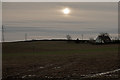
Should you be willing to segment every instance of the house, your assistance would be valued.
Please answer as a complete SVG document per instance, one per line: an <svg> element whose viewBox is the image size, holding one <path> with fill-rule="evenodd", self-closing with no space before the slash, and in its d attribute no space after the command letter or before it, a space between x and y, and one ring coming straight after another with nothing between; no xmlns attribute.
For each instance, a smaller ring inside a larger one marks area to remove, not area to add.
<svg viewBox="0 0 120 80"><path fill-rule="evenodd" d="M95 42L98 43L110 43L111 41L111 40L108 34L107 33L103 33L99 35L97 36L99 37L97 37Z"/></svg>

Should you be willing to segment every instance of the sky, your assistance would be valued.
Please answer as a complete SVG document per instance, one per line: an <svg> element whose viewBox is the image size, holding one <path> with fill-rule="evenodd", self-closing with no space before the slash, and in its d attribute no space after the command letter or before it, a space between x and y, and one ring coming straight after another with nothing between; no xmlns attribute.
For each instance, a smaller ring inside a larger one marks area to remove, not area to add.
<svg viewBox="0 0 120 80"><path fill-rule="evenodd" d="M95 38L100 33L105 32L109 33L113 38L114 35L115 37L118 32L118 3L116 2L3 2L2 5L2 23L4 26L4 33L5 41L12 41L21 40L25 40L25 34L27 34L27 39L56 39L60 38L61 39L65 39L68 34L74 39L78 38L81 39L82 35L81 37L82 33L84 35L84 39ZM71 13L66 15L61 11L65 8L69 8Z"/></svg>

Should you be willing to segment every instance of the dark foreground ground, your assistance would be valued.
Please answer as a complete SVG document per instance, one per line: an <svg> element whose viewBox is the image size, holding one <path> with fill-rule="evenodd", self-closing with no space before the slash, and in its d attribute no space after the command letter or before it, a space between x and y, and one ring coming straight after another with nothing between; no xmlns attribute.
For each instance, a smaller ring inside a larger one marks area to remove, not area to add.
<svg viewBox="0 0 120 80"><path fill-rule="evenodd" d="M77 44L73 42L67 43L69 42L63 41L37 41L33 42L21 42L3 43L3 80L11 79L14 80L47 80L45 79L54 80L82 80L92 80L90 79L92 78L87 76L92 75L99 73L110 71L117 69L119 69L118 65L119 63L118 48L118 44L112 44L100 45L84 44L81 43ZM120 71L104 75L92 77L95 79L93 80L107 80L116 79L117 80L119 76L118 72Z"/></svg>

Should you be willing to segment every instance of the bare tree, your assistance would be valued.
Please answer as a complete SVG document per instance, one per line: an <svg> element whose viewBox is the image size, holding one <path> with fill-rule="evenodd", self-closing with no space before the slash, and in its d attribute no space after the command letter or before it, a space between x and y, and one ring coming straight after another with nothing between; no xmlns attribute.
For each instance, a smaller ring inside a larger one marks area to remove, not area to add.
<svg viewBox="0 0 120 80"><path fill-rule="evenodd" d="M95 39L91 37L91 38L88 39L91 41L93 41Z"/></svg>
<svg viewBox="0 0 120 80"><path fill-rule="evenodd" d="M70 35L66 35L67 40L72 40L72 37Z"/></svg>
<svg viewBox="0 0 120 80"><path fill-rule="evenodd" d="M110 35L107 33L100 33L100 35L98 35L97 39L96 37L96 42L99 43L110 43L111 41Z"/></svg>
<svg viewBox="0 0 120 80"><path fill-rule="evenodd" d="M92 43L94 43L94 38L90 37L92 38L89 38L89 42Z"/></svg>
<svg viewBox="0 0 120 80"><path fill-rule="evenodd" d="M108 33L100 33L100 36L106 36L110 37Z"/></svg>

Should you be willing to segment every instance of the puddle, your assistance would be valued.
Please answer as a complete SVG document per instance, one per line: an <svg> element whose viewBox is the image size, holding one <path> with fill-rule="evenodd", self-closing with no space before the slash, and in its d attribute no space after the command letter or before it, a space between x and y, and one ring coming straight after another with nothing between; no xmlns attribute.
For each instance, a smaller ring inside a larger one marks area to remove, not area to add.
<svg viewBox="0 0 120 80"><path fill-rule="evenodd" d="M62 67L54 67L54 69L60 69Z"/></svg>
<svg viewBox="0 0 120 80"><path fill-rule="evenodd" d="M27 71L31 71L33 70L29 70Z"/></svg>
<svg viewBox="0 0 120 80"><path fill-rule="evenodd" d="M44 77L47 78L52 78L54 77L46 76Z"/></svg>
<svg viewBox="0 0 120 80"><path fill-rule="evenodd" d="M21 77L24 78L29 78L27 77L31 78L29 77L35 77L37 75L25 75Z"/></svg>
<svg viewBox="0 0 120 80"><path fill-rule="evenodd" d="M86 75L85 78L97 77L107 75L108 77L108 73L109 74L114 73L120 71L120 69L115 69L117 70L109 71L101 73L94 74ZM113 75L109 75L110 76L111 76Z"/></svg>
<svg viewBox="0 0 120 80"><path fill-rule="evenodd" d="M42 66L38 68L42 69L45 67Z"/></svg>

